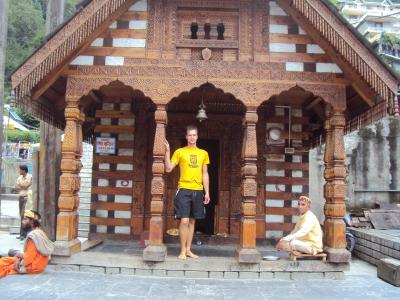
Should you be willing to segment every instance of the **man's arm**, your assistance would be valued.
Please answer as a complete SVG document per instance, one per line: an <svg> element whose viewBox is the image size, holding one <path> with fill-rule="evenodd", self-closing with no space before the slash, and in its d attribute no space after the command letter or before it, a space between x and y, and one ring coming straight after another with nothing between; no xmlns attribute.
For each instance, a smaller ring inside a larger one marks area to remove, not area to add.
<svg viewBox="0 0 400 300"><path fill-rule="evenodd" d="M169 144L167 140L164 141L165 151L165 169L167 173L169 173L176 167L176 163L171 162L170 157L170 148Z"/></svg>
<svg viewBox="0 0 400 300"><path fill-rule="evenodd" d="M205 191L204 204L208 204L210 202L209 187L209 181L208 166L205 164L204 164L202 169L202 173L203 185Z"/></svg>
<svg viewBox="0 0 400 300"><path fill-rule="evenodd" d="M23 188L22 187L20 184L19 177L18 177L15 185L15 189L19 191Z"/></svg>

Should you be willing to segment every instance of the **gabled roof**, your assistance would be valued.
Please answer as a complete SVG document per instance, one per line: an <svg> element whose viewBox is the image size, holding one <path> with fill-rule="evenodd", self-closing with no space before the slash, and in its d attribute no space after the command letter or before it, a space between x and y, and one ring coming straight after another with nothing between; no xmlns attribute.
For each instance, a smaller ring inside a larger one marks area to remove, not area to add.
<svg viewBox="0 0 400 300"><path fill-rule="evenodd" d="M84 2L82 9L50 36L46 42L12 74L12 84L16 95L17 101L22 102L32 110L36 99L41 96L73 58L79 54L99 32L108 27L110 23L137 1L133 0L93 0ZM353 72L359 81L364 83L363 87L371 90L389 103L393 103L393 98L397 91L398 79L393 71L373 50L368 43L338 12L334 6L327 0L276 0L282 7L286 7L288 13L296 20L303 16L304 21L309 23L316 36L321 36L324 42L333 49L330 55L350 66L349 72ZM335 38L331 40L326 34L328 32L335 33ZM354 40L356 44L349 44L348 38ZM314 23L317 18L319 23ZM309 12L313 13L312 17Z"/></svg>

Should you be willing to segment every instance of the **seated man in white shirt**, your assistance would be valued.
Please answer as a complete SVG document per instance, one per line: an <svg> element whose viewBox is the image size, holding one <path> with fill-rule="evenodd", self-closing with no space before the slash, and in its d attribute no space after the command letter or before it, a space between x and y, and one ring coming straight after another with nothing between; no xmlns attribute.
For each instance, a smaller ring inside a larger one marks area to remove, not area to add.
<svg viewBox="0 0 400 300"><path fill-rule="evenodd" d="M311 200L308 196L301 196L298 201L298 210L300 217L294 229L291 233L280 240L276 246L277 250L291 252L296 255L302 253L315 255L323 251L322 236L322 232L321 227L317 218L310 210Z"/></svg>

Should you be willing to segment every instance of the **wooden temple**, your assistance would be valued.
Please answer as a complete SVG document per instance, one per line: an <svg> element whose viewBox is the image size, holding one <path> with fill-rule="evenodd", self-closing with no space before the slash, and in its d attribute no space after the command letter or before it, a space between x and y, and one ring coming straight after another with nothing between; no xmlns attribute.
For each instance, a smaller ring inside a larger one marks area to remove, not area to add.
<svg viewBox="0 0 400 300"><path fill-rule="evenodd" d="M325 202L324 241L329 262L347 263L351 256L345 249L345 225L342 219L345 213L345 170L344 133L360 128L386 115L399 115L398 78L371 49L365 41L336 11L327 0L139 0L93 0L84 2L80 10L48 38L46 42L12 74L12 84L19 105L47 122L64 130L59 197L56 230L57 254L69 256L81 249L77 237L82 141L96 142L100 138L115 142L115 154L93 153L90 230L89 239L138 239L144 231L149 231L149 246L144 250L143 259L149 261L164 261L166 254L164 236L167 230L178 226L172 210L178 174L165 175L163 140L167 138L173 150L184 144L185 125L196 124L199 128L200 145L210 153L211 203L207 208L207 220L199 225L204 233L238 237L236 254L239 262L256 263L261 259L255 243L257 239L278 238L292 229L296 220L295 205L299 195L309 193L309 149L321 143L325 143L324 199L312 199ZM195 118L202 100L206 108L207 120L200 123Z"/></svg>

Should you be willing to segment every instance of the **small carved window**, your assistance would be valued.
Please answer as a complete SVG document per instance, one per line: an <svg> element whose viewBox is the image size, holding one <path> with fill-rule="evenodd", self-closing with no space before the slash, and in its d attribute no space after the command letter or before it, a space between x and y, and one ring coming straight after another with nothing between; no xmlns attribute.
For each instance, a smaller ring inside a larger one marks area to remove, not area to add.
<svg viewBox="0 0 400 300"><path fill-rule="evenodd" d="M198 29L199 28L197 22L192 22L191 26L190 27L191 35L191 39L197 39L197 35Z"/></svg>

